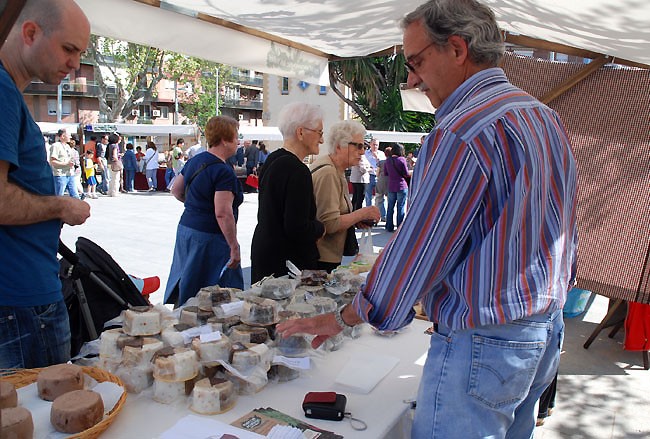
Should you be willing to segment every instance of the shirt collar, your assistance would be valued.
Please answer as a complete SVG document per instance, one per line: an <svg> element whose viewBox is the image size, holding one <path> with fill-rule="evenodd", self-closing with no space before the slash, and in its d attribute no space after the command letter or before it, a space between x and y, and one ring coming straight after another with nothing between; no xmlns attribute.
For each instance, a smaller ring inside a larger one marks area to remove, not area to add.
<svg viewBox="0 0 650 439"><path fill-rule="evenodd" d="M463 104L474 95L487 87L497 83L507 83L508 81L503 69L496 67L482 70L473 75L464 82L440 105L435 114L438 122L444 117L451 113Z"/></svg>

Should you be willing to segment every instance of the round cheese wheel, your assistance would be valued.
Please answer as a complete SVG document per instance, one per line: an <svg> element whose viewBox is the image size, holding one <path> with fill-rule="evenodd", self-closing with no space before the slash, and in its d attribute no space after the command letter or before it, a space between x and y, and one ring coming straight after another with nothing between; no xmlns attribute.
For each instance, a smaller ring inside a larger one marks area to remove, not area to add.
<svg viewBox="0 0 650 439"><path fill-rule="evenodd" d="M46 368L41 371L38 376L37 381L38 396L42 399L48 401L52 401L61 395L71 391L84 389L84 382L83 371L81 367L73 364L58 364Z"/></svg>
<svg viewBox="0 0 650 439"><path fill-rule="evenodd" d="M9 408L1 409L1 420L0 437L4 438L23 439L33 439L34 427L31 413L26 409L22 407L13 407Z"/></svg>
<svg viewBox="0 0 650 439"><path fill-rule="evenodd" d="M50 420L55 429L60 432L67 433L77 433L85 430L95 425L101 421L103 417L104 407L101 397L98 393L90 390L75 390L62 395L55 399L51 407Z"/></svg>
<svg viewBox="0 0 650 439"><path fill-rule="evenodd" d="M15 407L17 406L17 393L15 387L12 383L4 381L0 381L0 409Z"/></svg>

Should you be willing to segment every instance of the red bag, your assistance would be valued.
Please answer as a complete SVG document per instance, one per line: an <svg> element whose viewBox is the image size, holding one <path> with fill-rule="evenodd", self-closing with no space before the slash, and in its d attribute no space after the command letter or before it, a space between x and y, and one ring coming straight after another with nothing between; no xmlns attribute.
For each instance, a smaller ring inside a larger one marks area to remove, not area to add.
<svg viewBox="0 0 650 439"><path fill-rule="evenodd" d="M251 175L248 175L245 181L246 184L251 187L258 190L259 184L258 176L255 174L249 174Z"/></svg>

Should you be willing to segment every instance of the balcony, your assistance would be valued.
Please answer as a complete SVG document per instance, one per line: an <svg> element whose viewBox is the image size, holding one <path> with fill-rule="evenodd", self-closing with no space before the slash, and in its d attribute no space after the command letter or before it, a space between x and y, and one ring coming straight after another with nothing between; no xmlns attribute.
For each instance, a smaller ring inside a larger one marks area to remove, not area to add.
<svg viewBox="0 0 650 439"><path fill-rule="evenodd" d="M252 77L247 75L232 74L228 80L230 82L262 88L263 86L263 76L256 76Z"/></svg>
<svg viewBox="0 0 650 439"><path fill-rule="evenodd" d="M250 109L258 110L262 110L263 104L262 99L241 99L243 98L238 99L226 98L223 102L222 106L227 108Z"/></svg>
<svg viewBox="0 0 650 439"><path fill-rule="evenodd" d="M69 97L87 97L96 98L100 96L100 87L94 82L89 83L79 82L64 82L62 85L62 95ZM33 81L25 89L24 94L31 95L49 95L56 96L58 86L56 85Z"/></svg>

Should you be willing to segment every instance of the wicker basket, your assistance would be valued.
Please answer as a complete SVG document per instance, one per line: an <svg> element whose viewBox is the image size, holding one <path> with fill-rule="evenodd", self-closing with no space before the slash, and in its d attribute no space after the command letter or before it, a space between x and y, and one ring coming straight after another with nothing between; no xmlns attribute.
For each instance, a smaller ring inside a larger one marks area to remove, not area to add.
<svg viewBox="0 0 650 439"><path fill-rule="evenodd" d="M101 433L105 431L122 408L126 400L127 395L125 390L115 406L102 421L90 428L81 432L68 437L68 439L94 439L99 437ZM13 384L18 388L26 386L36 381L39 373L43 369L34 369L0 370L0 380L9 382ZM117 384L124 388L122 381L114 375L101 369L93 367L83 366L83 372L99 382L112 382Z"/></svg>

